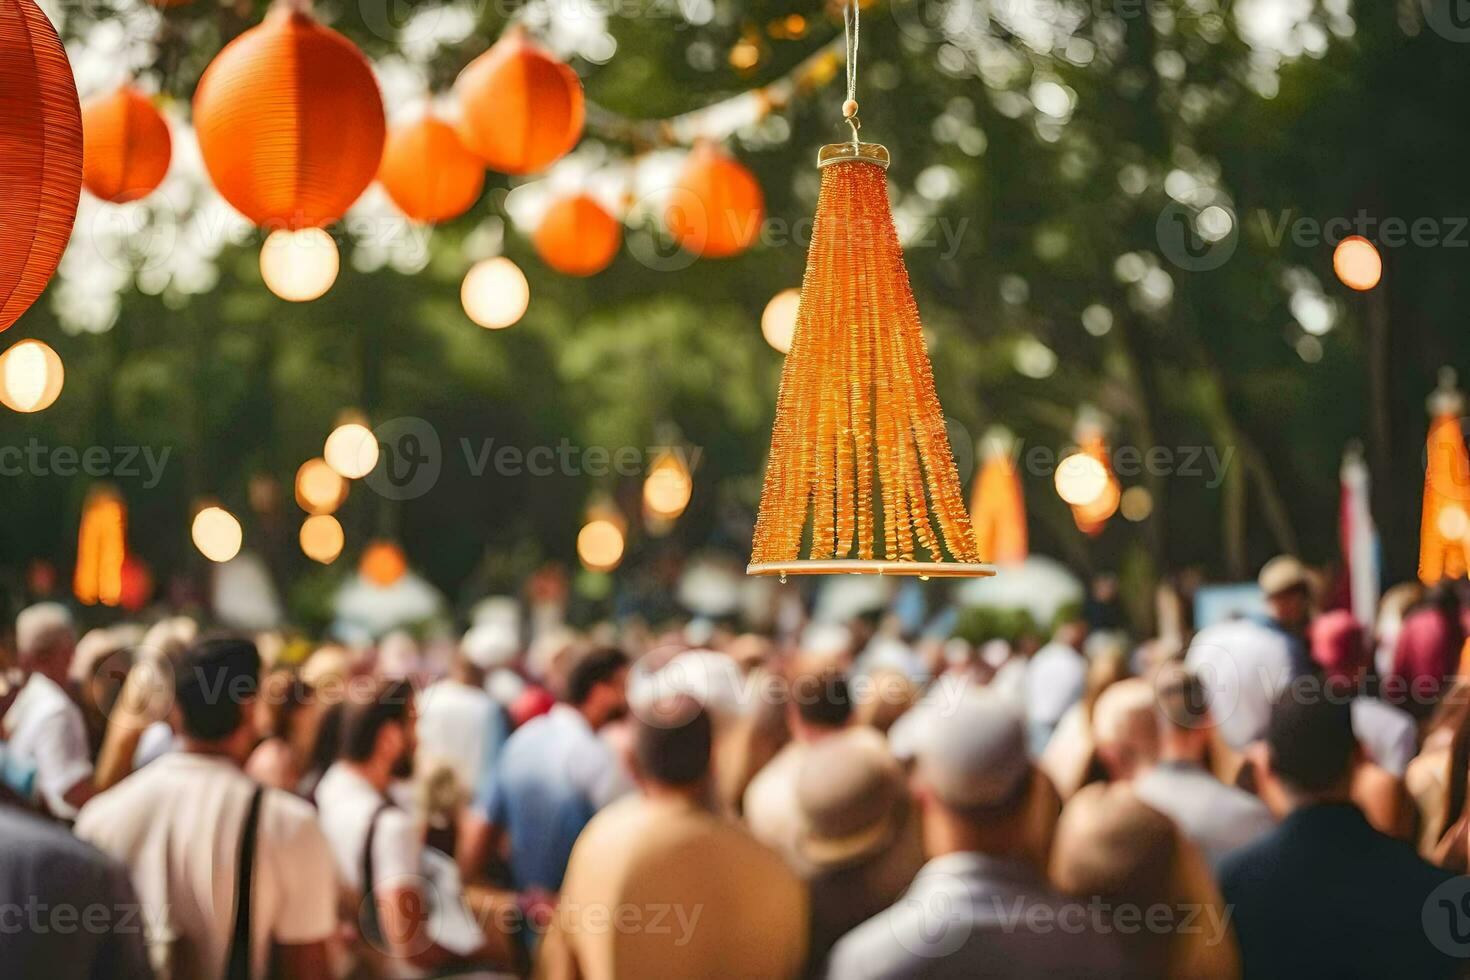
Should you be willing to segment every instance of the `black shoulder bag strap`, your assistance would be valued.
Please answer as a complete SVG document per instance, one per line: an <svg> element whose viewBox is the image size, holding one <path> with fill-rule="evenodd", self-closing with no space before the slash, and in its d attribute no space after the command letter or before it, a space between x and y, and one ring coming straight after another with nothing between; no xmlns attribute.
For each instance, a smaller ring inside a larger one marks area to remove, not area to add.
<svg viewBox="0 0 1470 980"><path fill-rule="evenodd" d="M384 812L393 808L393 803L384 800L370 818L361 860L362 903L359 925L362 934L373 943L381 940L381 926L377 909L375 896L374 845L379 819Z"/></svg>
<svg viewBox="0 0 1470 980"><path fill-rule="evenodd" d="M253 793L241 835L237 877L236 902L233 933L226 963L225 980L250 980L251 932L251 896L259 812L264 792L264 787L257 787Z"/></svg>

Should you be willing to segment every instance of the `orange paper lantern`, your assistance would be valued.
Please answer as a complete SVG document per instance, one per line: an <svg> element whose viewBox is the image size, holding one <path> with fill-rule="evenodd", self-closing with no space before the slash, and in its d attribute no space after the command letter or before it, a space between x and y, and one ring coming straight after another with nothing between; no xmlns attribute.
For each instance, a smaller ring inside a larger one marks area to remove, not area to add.
<svg viewBox="0 0 1470 980"><path fill-rule="evenodd" d="M453 127L438 118L426 116L413 123L393 129L388 134L378 175L378 179L399 210L412 220L431 224L450 220L464 213L478 200L484 185L484 165L480 159L467 150Z"/></svg>
<svg viewBox="0 0 1470 980"><path fill-rule="evenodd" d="M54 273L71 234L80 192L82 169L82 139L79 104L71 69L56 31L33 0L0 0L0 171L3 175L3 189L0 193L0 331L8 328L32 305Z"/></svg>
<svg viewBox="0 0 1470 980"><path fill-rule="evenodd" d="M1454 370L1447 368L1440 371L1439 386L1429 399L1428 407L1431 417L1426 447L1425 474L1418 574L1424 584L1433 585L1442 579L1465 578L1470 560L1470 455L1467 451L1460 420L1464 412L1464 395L1457 389Z"/></svg>
<svg viewBox="0 0 1470 980"><path fill-rule="evenodd" d="M988 575L993 571L980 564L972 524L966 510L915 302L891 212L886 181L889 152L877 144L851 143L825 146L820 153L821 185L792 347L785 359L749 574L817 574L837 572L933 575ZM807 558L798 557L810 527Z"/></svg>
<svg viewBox="0 0 1470 980"><path fill-rule="evenodd" d="M77 559L74 577L74 595L84 605L118 606L124 590L126 514L124 503L116 491L109 488L98 488L89 494L84 505L79 529Z"/></svg>
<svg viewBox="0 0 1470 980"><path fill-rule="evenodd" d="M340 218L374 178L382 156L386 127L380 93L367 60L349 40L301 13L277 6L261 24L231 41L206 69L194 96L194 118L201 154L214 185L229 203L257 225L293 230L327 225Z"/></svg>
<svg viewBox="0 0 1470 980"><path fill-rule="evenodd" d="M621 243L621 227L618 221L590 196L581 194L557 202L547 212L533 237L533 244L540 257L552 268L567 275L588 276L598 273L608 266L616 255Z"/></svg>
<svg viewBox="0 0 1470 980"><path fill-rule="evenodd" d="M746 167L708 143L701 143L689 154L665 212L665 223L670 233L685 251L707 258L729 257L746 249L757 239L764 214L763 194L757 180Z"/></svg>
<svg viewBox="0 0 1470 980"><path fill-rule="evenodd" d="M995 447L985 461L972 491L971 511L978 555L982 561L1001 563L1019 563L1028 556L1028 539L1025 506L1021 483L1010 449Z"/></svg>
<svg viewBox="0 0 1470 980"><path fill-rule="evenodd" d="M139 199L154 191L166 176L171 158L171 137L167 123L148 97L133 86L125 85L109 94L90 99L81 109L84 144L83 179L87 190L105 202L123 203Z"/></svg>
<svg viewBox="0 0 1470 980"><path fill-rule="evenodd" d="M481 158L489 168L509 175L541 172L574 147L582 133L585 111L581 81L570 67L530 42L523 30L514 29L465 68L456 85L462 111L460 133L467 148Z"/></svg>
<svg viewBox="0 0 1470 980"><path fill-rule="evenodd" d="M407 571L407 562L403 551L397 544L390 541L379 540L369 543L360 560L359 571L362 576L375 585L386 588L396 583Z"/></svg>

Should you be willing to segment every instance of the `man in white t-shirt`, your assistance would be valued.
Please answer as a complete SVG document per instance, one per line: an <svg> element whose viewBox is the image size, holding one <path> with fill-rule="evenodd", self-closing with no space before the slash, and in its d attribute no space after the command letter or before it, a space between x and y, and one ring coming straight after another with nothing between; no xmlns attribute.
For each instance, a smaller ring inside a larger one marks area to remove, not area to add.
<svg viewBox="0 0 1470 980"><path fill-rule="evenodd" d="M219 639L196 644L173 663L176 719L181 737L181 750L166 755L96 797L82 809L75 828L78 835L126 864L143 905L155 953L165 935L173 936L168 950L177 975L223 978L231 975L242 842L258 786L240 768L257 738L252 721L261 663L255 646L247 640ZM328 976L326 943L335 929L336 892L330 855L311 806L287 793L265 788L259 802L249 896L248 976L259 978L270 974L295 980Z"/></svg>
<svg viewBox="0 0 1470 980"><path fill-rule="evenodd" d="M490 775L491 769L507 734L507 721L503 708L485 689L486 672L494 666L498 649L492 645L498 626L472 628L464 637L450 676L425 688L417 699L418 717L417 725L418 761L420 773L426 773L438 766L447 767L454 775L465 801L474 799Z"/></svg>
<svg viewBox="0 0 1470 980"><path fill-rule="evenodd" d="M28 672L28 679L5 717L0 732L14 756L31 761L36 771L36 787L48 811L66 820L76 817L77 809L93 795L93 769L82 712L66 692L67 678L75 650L75 634L69 612L58 603L41 603L23 610L16 620L17 651L21 668Z"/></svg>
<svg viewBox="0 0 1470 980"><path fill-rule="evenodd" d="M341 756L324 774L315 794L339 883L348 893L361 897L355 924L372 951L387 958L385 972L396 977L423 977L434 971L496 961L509 966L511 946L502 936L466 935L458 927L453 936L441 934L451 926L446 914L464 903L452 862L442 860L449 881L438 878L427 864L423 839L410 814L389 802L390 784L413 775L416 715L412 686L405 681L383 683L368 701L347 705L342 719Z"/></svg>

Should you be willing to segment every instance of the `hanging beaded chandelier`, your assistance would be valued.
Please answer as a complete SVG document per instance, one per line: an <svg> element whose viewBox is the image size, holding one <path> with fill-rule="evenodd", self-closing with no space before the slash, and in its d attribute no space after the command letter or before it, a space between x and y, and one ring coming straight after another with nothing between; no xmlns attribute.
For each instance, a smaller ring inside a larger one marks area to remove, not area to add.
<svg viewBox="0 0 1470 980"><path fill-rule="evenodd" d="M793 342L785 362L748 575L848 574L984 576L995 572L980 561L934 385L931 366L888 199L886 173L891 156L884 146L860 141L856 98L857 0L843 10L847 35L847 98L842 110L852 133L851 141L823 146L818 155L821 183Z"/></svg>

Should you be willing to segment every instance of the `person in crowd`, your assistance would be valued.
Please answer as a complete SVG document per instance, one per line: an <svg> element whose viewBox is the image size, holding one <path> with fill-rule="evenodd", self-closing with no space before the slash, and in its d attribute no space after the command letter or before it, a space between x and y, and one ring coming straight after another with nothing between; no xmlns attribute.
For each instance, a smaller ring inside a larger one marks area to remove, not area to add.
<svg viewBox="0 0 1470 980"><path fill-rule="evenodd" d="M805 889L779 856L709 809L712 726L707 713L688 695L676 695L642 711L635 726L633 756L639 792L610 805L591 819L572 853L559 906L540 954L538 974L550 980L581 977L587 980L615 980L622 977L779 978L797 977L806 958L809 910ZM665 921L657 927L645 917L634 923L629 917L658 914Z"/></svg>
<svg viewBox="0 0 1470 980"><path fill-rule="evenodd" d="M356 912L352 923L363 941L354 948L360 961L377 965L380 973L395 976L422 976L477 964L511 965L510 944L492 917L487 917L488 930L461 940L458 948L447 948L440 924L430 920L431 911L442 911L451 903L462 906L465 898L453 876L447 881L432 874L439 866L426 864L424 841L412 815L390 801L390 785L413 776L415 753L415 698L409 681L380 681L370 697L344 704L341 729L341 758L328 769L315 790L321 823L330 846L338 884L348 899L341 905Z"/></svg>
<svg viewBox="0 0 1470 980"><path fill-rule="evenodd" d="M426 687L419 698L418 737L420 770L425 773L439 767L448 768L465 802L475 798L486 782L508 733L508 720L503 708L486 690L487 673L500 661L500 627L492 625L470 629L462 639L449 676Z"/></svg>
<svg viewBox="0 0 1470 980"><path fill-rule="evenodd" d="M1132 779L1155 763L1160 751L1160 738L1155 712L1155 691L1149 682L1139 678L1128 678L1111 686L1100 695L1092 712L1093 738L1099 763L1110 781L1124 781Z"/></svg>
<svg viewBox="0 0 1470 980"><path fill-rule="evenodd" d="M1311 581L1305 566L1292 555L1278 555L1267 562L1258 573L1258 584L1263 595L1267 612L1259 621L1269 629L1283 637L1287 643L1293 676L1309 672L1314 668L1309 652L1307 632L1312 614Z"/></svg>
<svg viewBox="0 0 1470 980"><path fill-rule="evenodd" d="M1269 628L1252 618L1239 618L1213 624L1194 634L1183 662L1203 683L1220 735L1230 749L1240 753L1262 736L1268 724L1273 700L1298 673L1290 639L1282 631Z"/></svg>
<svg viewBox="0 0 1470 980"><path fill-rule="evenodd" d="M480 877L490 856L508 853L511 879L517 890L558 891L575 840L594 813L631 789L631 781L611 744L598 731L627 712L628 657L620 650L606 646L580 654L567 674L565 700L517 729L508 739L491 779L486 783L464 823L456 855L467 881Z"/></svg>
<svg viewBox="0 0 1470 980"><path fill-rule="evenodd" d="M16 644L19 666L27 674L24 684L0 725L9 752L32 763L41 802L52 815L69 820L75 818L80 807L95 794L92 762L86 727L81 710L67 693L68 676L77 640L67 608L56 603L41 603L23 610L16 619Z"/></svg>
<svg viewBox="0 0 1470 980"><path fill-rule="evenodd" d="M832 945L844 934L896 902L924 862L916 809L908 793L903 772L881 741L870 737L864 729L854 729L816 743L803 760L797 785L798 805L803 824L797 847L810 890L812 910L811 971L819 972Z"/></svg>
<svg viewBox="0 0 1470 980"><path fill-rule="evenodd" d="M1413 799L1418 815L1417 847L1421 855L1441 866L1447 866L1439 855L1442 843L1450 836L1451 828L1464 816L1470 788L1470 680L1460 678L1446 694L1424 727L1421 750L1409 764L1405 774L1405 787Z"/></svg>
<svg viewBox="0 0 1470 980"><path fill-rule="evenodd" d="M141 631L124 625L108 629L93 629L84 634L77 643L68 678L73 697L82 711L88 737L89 753L94 758L100 749L109 716L132 664L130 645L141 638Z"/></svg>
<svg viewBox="0 0 1470 980"><path fill-rule="evenodd" d="M1312 656L1329 681L1353 694L1351 711L1355 733L1368 759L1399 779L1403 777L1410 761L1418 750L1418 727L1413 716L1403 709L1376 696L1368 690L1369 657L1362 628L1347 610L1334 610L1321 615L1311 624L1310 635Z"/></svg>
<svg viewBox="0 0 1470 980"><path fill-rule="evenodd" d="M144 938L142 917L137 915L138 902L125 867L51 821L0 802L0 972L17 977L46 977L52 980L151 980L154 976Z"/></svg>
<svg viewBox="0 0 1470 980"><path fill-rule="evenodd" d="M852 702L846 676L822 662L798 664L790 676L786 694L786 722L792 739L754 776L745 792L742 813L751 833L759 840L791 859L796 861L796 846L801 827L801 820L797 804L797 790L803 760L813 745L847 728L852 714Z"/></svg>
<svg viewBox="0 0 1470 980"><path fill-rule="evenodd" d="M1456 594L1448 582L1441 582L1427 590L1424 602L1405 616L1395 644L1392 670L1385 683L1383 693L1391 702L1399 703L1417 719L1427 718L1457 671L1465 636Z"/></svg>
<svg viewBox="0 0 1470 980"><path fill-rule="evenodd" d="M1088 634L1086 623L1079 618L1074 618L1058 626L1051 641L1033 654L1027 662L1023 690L1030 749L1034 758L1041 755L1062 717L1082 696L1086 688L1087 662L1081 651Z"/></svg>
<svg viewBox="0 0 1470 980"><path fill-rule="evenodd" d="M1221 864L1219 878L1222 894L1233 908L1246 977L1361 976L1409 976L1425 978L1459 975L1458 964L1440 950L1425 927L1434 891L1453 876L1421 860L1410 846L1375 831L1351 798L1354 767L1360 751L1352 730L1351 708L1345 699L1325 696L1308 678L1299 678L1275 701L1264 743L1256 748L1254 760L1263 797L1281 818L1281 825L1230 855Z"/></svg>
<svg viewBox="0 0 1470 980"><path fill-rule="evenodd" d="M1215 747L1214 724L1203 685L1197 676L1183 667L1164 667L1155 681L1156 697L1154 705L1159 742L1159 760L1137 776L1133 786L1141 801L1173 820L1183 834L1197 846L1212 867L1217 867L1226 855L1272 830L1275 822L1266 805L1254 795L1221 781L1211 769L1211 753Z"/></svg>
<svg viewBox="0 0 1470 980"><path fill-rule="evenodd" d="M868 726L885 735L898 718L913 707L919 696L919 689L907 674L889 667L879 667L869 672L864 679L867 696L857 699L852 721L856 724Z"/></svg>
<svg viewBox="0 0 1470 980"><path fill-rule="evenodd" d="M1058 922L1067 900L1050 887L1036 861L1027 820L1034 813L1029 800L1045 778L1030 765L1025 722L1007 698L982 690L970 693L946 709L936 705L915 709L925 712L912 782L919 809L927 862L899 901L844 936L832 949L825 975L835 980L870 978L1027 978L1049 975L1083 978L1125 976L1125 963L1117 940L1084 922L1082 929L1017 928L1017 923Z"/></svg>
<svg viewBox="0 0 1470 980"><path fill-rule="evenodd" d="M257 705L256 725L262 739L252 752L245 766L246 775L265 785L299 794L310 763L321 715L314 691L295 671L280 669L269 672L263 679Z"/></svg>
<svg viewBox="0 0 1470 980"><path fill-rule="evenodd" d="M1165 980L1227 980L1240 975L1239 950L1229 926L1229 914L1202 856L1167 816L1140 800L1133 785L1124 782L1086 786L1066 805L1059 822L1049 871L1055 887L1079 900L1103 900L1102 927L1116 929L1123 943L1129 976ZM1132 929L1128 919L1135 915L1150 925Z"/></svg>
<svg viewBox="0 0 1470 980"><path fill-rule="evenodd" d="M1105 691L1128 676L1128 653L1125 645L1118 643L1105 643L1088 662L1085 688L1082 698L1065 713L1037 762L1040 769L1047 774L1063 800L1067 799L1084 784L1104 776L1099 766L1093 734L1093 718L1095 705Z"/></svg>
<svg viewBox="0 0 1470 980"><path fill-rule="evenodd" d="M248 977L318 978L327 974L326 943L334 932L336 899L329 851L311 806L287 793L258 786L241 768L256 740L254 703L259 687L260 659L253 642L221 637L196 643L173 663L174 701L183 746L101 793L82 808L75 833L127 865L153 931L149 953L168 962L173 975L241 980Z"/></svg>

